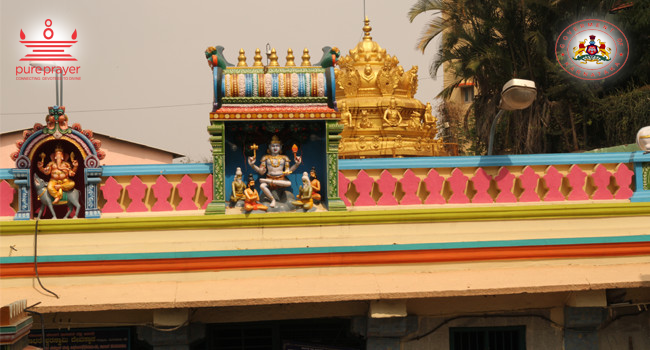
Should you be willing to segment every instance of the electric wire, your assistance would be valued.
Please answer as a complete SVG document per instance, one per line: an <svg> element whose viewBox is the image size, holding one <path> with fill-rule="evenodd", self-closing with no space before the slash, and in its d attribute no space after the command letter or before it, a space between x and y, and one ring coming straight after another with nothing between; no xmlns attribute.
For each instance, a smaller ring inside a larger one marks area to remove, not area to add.
<svg viewBox="0 0 650 350"><path fill-rule="evenodd" d="M35 274L38 282L42 289L46 291L54 296L59 300L59 296L55 293L45 287L44 286L41 281L40 278L38 271L37 251L38 231L38 225L39 221L38 218L35 222L34 243L34 262Z"/></svg>
<svg viewBox="0 0 650 350"><path fill-rule="evenodd" d="M210 101L205 103L180 104L174 105L165 105L151 106L135 107L113 108L100 109L88 110L70 110L65 112L79 113L94 112L108 112L115 111L138 110L149 109L170 108L190 106L211 105ZM0 115L39 115L45 112L20 112L18 113L0 113Z"/></svg>

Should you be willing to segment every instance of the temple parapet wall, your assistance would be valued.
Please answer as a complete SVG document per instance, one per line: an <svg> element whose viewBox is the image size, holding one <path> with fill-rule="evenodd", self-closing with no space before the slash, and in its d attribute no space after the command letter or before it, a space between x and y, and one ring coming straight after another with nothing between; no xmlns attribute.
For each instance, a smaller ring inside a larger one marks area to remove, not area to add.
<svg viewBox="0 0 650 350"><path fill-rule="evenodd" d="M521 156L443 157L354 160L339 160L339 197L350 207L368 207L434 205L438 206L457 205L480 206L553 204L626 202L650 202L650 156L637 153L569 154L547 154ZM180 215L202 210L212 201L213 185L212 164L143 165L139 166L104 166L99 189L99 208L103 216L136 215L160 215L164 212L176 212ZM0 217L11 220L16 212L18 203L17 188L10 169L0 169Z"/></svg>

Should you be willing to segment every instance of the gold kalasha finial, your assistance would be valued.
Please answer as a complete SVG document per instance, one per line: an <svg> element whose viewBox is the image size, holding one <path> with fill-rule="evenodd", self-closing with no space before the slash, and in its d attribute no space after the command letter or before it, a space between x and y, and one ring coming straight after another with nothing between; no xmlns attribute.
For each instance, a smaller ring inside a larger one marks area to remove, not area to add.
<svg viewBox="0 0 650 350"><path fill-rule="evenodd" d="M275 67L279 66L277 53L275 48L274 47L271 51L271 55L270 53L269 58L270 61L269 66Z"/></svg>
<svg viewBox="0 0 650 350"><path fill-rule="evenodd" d="M253 66L257 67L261 67L264 66L262 62L262 58L260 49L259 48L255 50L254 62Z"/></svg>
<svg viewBox="0 0 650 350"><path fill-rule="evenodd" d="M286 62L286 67L295 66L295 61L294 63L295 56L293 55L293 51L290 47L287 51Z"/></svg>
<svg viewBox="0 0 650 350"><path fill-rule="evenodd" d="M312 66L310 59L309 51L306 47L303 51L302 60L301 66Z"/></svg>
<svg viewBox="0 0 650 350"><path fill-rule="evenodd" d="M238 61L237 67L247 67L245 52L243 48L241 48L239 52Z"/></svg>
<svg viewBox="0 0 650 350"><path fill-rule="evenodd" d="M366 15L364 22L364 27L362 28L365 34L364 35L364 40L372 40L372 37L370 36L370 32L372 29L372 28L369 24L369 20L367 16Z"/></svg>

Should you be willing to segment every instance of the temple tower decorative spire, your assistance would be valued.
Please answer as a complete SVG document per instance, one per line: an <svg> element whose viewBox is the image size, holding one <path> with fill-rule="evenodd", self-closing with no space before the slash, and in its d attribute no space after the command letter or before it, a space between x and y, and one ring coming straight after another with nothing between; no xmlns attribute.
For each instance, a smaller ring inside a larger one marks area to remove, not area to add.
<svg viewBox="0 0 650 350"><path fill-rule="evenodd" d="M363 28L364 35L361 41L347 55L340 58L340 69L335 69L338 106L341 112L341 121L346 126L341 134L343 138L340 144L339 153L343 158L426 156L447 155L440 140L435 139L437 132L437 121L433 114L431 105L423 103L414 98L418 83L418 67L414 66L406 72L395 55L391 56L377 43L372 39L370 21L366 16Z"/></svg>

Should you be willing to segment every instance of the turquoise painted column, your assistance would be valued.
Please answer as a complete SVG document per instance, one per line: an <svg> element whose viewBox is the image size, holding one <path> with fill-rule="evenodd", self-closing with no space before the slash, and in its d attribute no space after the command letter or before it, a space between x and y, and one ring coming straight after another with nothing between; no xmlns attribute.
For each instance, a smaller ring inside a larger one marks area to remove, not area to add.
<svg viewBox="0 0 650 350"><path fill-rule="evenodd" d="M30 170L27 165L27 168L17 169L12 169L11 171L14 177L14 182L18 187L18 210L15 215L14 220L30 220L31 216L31 212L30 183Z"/></svg>
<svg viewBox="0 0 650 350"><path fill-rule="evenodd" d="M205 215L225 214L225 210L226 206L225 201L225 182L224 178L225 160L225 133L224 122L220 121L212 121L210 126L208 126L208 131L210 134L210 142L212 147L213 169L213 200L207 205Z"/></svg>
<svg viewBox="0 0 650 350"><path fill-rule="evenodd" d="M630 199L631 202L650 202L650 154L645 154L640 151L633 153L633 159L635 179L635 190L632 197Z"/></svg>
<svg viewBox="0 0 650 350"><path fill-rule="evenodd" d="M327 178L328 190L327 194L328 206L328 211L346 211L346 206L339 196L339 191L338 174L339 170L338 157L338 151L341 138L340 134L343 130L344 126L336 121L326 121L327 143Z"/></svg>

